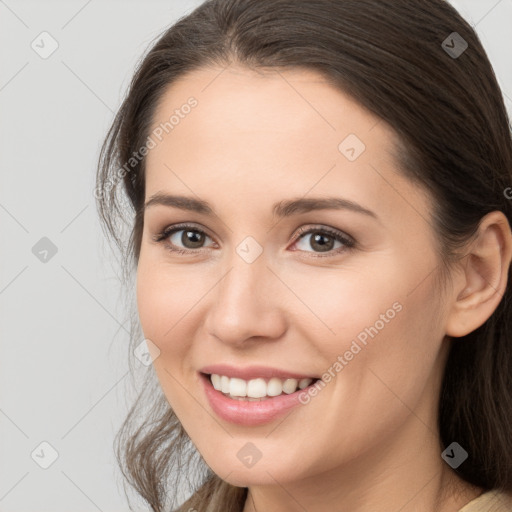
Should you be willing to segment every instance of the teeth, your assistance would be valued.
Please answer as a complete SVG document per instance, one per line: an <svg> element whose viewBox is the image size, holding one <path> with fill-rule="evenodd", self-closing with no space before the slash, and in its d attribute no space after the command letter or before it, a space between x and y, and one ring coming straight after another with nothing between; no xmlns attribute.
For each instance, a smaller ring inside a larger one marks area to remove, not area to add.
<svg viewBox="0 0 512 512"><path fill-rule="evenodd" d="M294 378L285 379L273 378L267 381L262 378L258 378L247 381L239 378L230 378L226 376L222 376L215 374L210 375L211 383L215 389L236 399L243 399L251 401L269 397L279 396L283 393L288 394L294 393L298 389L304 389L312 383L314 379L304 378L299 380Z"/></svg>
<svg viewBox="0 0 512 512"><path fill-rule="evenodd" d="M229 378L229 394L232 396L244 397L247 396L247 384L244 380L237 378Z"/></svg>
<svg viewBox="0 0 512 512"><path fill-rule="evenodd" d="M217 390L221 390L221 380L220 376L216 374L213 374L209 376L214 388Z"/></svg>
<svg viewBox="0 0 512 512"><path fill-rule="evenodd" d="M288 379L284 381L283 386L283 391L288 394L295 392L297 390L298 380L296 379Z"/></svg>
<svg viewBox="0 0 512 512"><path fill-rule="evenodd" d="M229 393L229 383L230 379L227 377L222 375L220 385L221 383L221 391L224 393Z"/></svg>
<svg viewBox="0 0 512 512"><path fill-rule="evenodd" d="M247 382L247 391L246 396L253 398L260 398L266 396L267 392L267 386L265 380L261 378L253 379Z"/></svg>
<svg viewBox="0 0 512 512"><path fill-rule="evenodd" d="M302 389L303 389L310 385L312 381L312 379L306 378L299 380L299 388Z"/></svg>
<svg viewBox="0 0 512 512"><path fill-rule="evenodd" d="M268 383L267 386L267 392L268 396L276 396L280 395L283 391L283 384L280 378L271 378Z"/></svg>

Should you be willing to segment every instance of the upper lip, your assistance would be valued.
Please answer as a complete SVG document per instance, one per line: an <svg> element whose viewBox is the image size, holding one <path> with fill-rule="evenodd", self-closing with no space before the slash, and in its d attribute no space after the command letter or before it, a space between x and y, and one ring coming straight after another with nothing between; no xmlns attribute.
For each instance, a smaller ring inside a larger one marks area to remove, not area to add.
<svg viewBox="0 0 512 512"><path fill-rule="evenodd" d="M269 379L274 377L283 379L290 378L302 379L305 378L317 379L319 377L308 374L302 374L292 371L272 367L255 365L246 367L234 366L227 364L215 364L202 367L199 371L208 374L214 374L246 380L261 378Z"/></svg>

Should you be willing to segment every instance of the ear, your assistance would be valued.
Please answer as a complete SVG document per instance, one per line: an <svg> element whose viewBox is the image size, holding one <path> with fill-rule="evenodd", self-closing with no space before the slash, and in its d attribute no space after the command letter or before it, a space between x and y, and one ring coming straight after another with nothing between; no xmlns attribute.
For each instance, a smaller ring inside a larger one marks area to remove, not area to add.
<svg viewBox="0 0 512 512"><path fill-rule="evenodd" d="M512 239L511 228L505 215L500 211L493 211L482 218L477 233L467 249L461 261L461 270L453 279L453 295L452 306L447 319L446 334L453 337L465 336L485 323L498 306L506 289L509 269L512 257Z"/></svg>

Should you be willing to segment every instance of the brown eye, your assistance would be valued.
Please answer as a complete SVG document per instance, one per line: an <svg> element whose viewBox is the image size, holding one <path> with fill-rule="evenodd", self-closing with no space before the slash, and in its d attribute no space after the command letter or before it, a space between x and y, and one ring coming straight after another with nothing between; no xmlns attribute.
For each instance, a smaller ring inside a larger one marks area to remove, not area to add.
<svg viewBox="0 0 512 512"><path fill-rule="evenodd" d="M311 234L309 243L312 248L321 252L332 250L334 246L335 240L332 236L323 234L322 232L315 232Z"/></svg>
<svg viewBox="0 0 512 512"><path fill-rule="evenodd" d="M308 230L302 230L297 238L295 245L297 249L305 252L316 253L331 253L335 254L355 246L355 241L346 235L340 232L325 228L312 228Z"/></svg>
<svg viewBox="0 0 512 512"><path fill-rule="evenodd" d="M164 243L169 250L181 253L190 252L198 252L197 250L203 248L206 241L208 239L213 242L211 238L204 232L200 229L192 225L168 226L166 229L154 238L156 242Z"/></svg>
<svg viewBox="0 0 512 512"><path fill-rule="evenodd" d="M190 230L181 230L175 233L183 232L182 233L180 240L184 247L191 249L195 249L201 247L206 237L204 233L198 231Z"/></svg>

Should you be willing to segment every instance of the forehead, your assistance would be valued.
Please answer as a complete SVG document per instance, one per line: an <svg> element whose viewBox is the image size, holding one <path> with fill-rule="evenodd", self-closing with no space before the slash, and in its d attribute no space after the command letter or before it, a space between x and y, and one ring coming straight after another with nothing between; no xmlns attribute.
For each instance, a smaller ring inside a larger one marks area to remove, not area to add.
<svg viewBox="0 0 512 512"><path fill-rule="evenodd" d="M332 85L320 74L307 69L256 71L238 67L204 68L190 72L169 86L161 98L153 118L152 131L160 130L160 138L147 157L146 196L161 190L178 189L190 193L190 187L197 194L211 195L212 191L232 189L235 183L241 184L239 194L260 194L274 200L282 199L284 191L289 196L304 196L311 188L320 193L341 192L343 196L374 204L379 203L381 209L397 210L397 194L410 197L417 196L418 205L427 204L426 195L397 172L397 163L392 156L396 135L391 127Z"/></svg>
<svg viewBox="0 0 512 512"><path fill-rule="evenodd" d="M193 110L193 118L198 118L205 129L198 135L219 138L242 134L261 135L265 132L287 134L290 138L297 134L302 136L307 132L308 138L335 143L345 132L357 134L361 138L368 138L370 130L373 143L380 138L384 148L390 144L394 134L389 126L331 84L320 74L308 69L272 70L259 71L235 66L224 68L201 68L188 73L170 85L161 97L153 119L153 128L167 121L175 110L179 111L192 96L199 104ZM181 123L180 130L175 125L173 131L185 131L192 122Z"/></svg>

